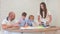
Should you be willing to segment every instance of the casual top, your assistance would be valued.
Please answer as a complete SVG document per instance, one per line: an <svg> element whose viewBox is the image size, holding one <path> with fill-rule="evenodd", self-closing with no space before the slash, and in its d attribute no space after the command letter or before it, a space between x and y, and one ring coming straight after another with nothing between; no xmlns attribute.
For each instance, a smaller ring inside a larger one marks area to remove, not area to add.
<svg viewBox="0 0 60 34"><path fill-rule="evenodd" d="M22 17L21 17L18 22L21 24L18 24L22 27L24 27L27 21L26 17L24 20Z"/></svg>
<svg viewBox="0 0 60 34"><path fill-rule="evenodd" d="M11 25L12 23L12 26L15 22L15 20L11 21L7 19L9 18L5 18L2 22L2 24Z"/></svg>
<svg viewBox="0 0 60 34"><path fill-rule="evenodd" d="M4 24L9 25L13 25L15 22L15 20L11 21L7 19L9 18L5 18L2 22L2 26ZM4 30L2 29L3 34L11 34L11 32L6 30Z"/></svg>
<svg viewBox="0 0 60 34"><path fill-rule="evenodd" d="M35 24L34 20L32 20L28 19L27 22L28 26L33 26L34 22Z"/></svg>

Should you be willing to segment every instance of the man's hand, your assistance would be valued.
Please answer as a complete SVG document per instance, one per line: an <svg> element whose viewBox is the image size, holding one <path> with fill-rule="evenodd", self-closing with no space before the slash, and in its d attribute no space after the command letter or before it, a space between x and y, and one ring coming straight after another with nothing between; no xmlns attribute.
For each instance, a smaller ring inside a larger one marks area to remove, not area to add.
<svg viewBox="0 0 60 34"><path fill-rule="evenodd" d="M12 25L2 24L2 28L5 30L9 28L10 28L14 27Z"/></svg>
<svg viewBox="0 0 60 34"><path fill-rule="evenodd" d="M4 30L7 29L7 25L5 24L3 24L2 26L2 30L3 28Z"/></svg>
<svg viewBox="0 0 60 34"><path fill-rule="evenodd" d="M14 26L12 25L7 25L7 28L12 28Z"/></svg>

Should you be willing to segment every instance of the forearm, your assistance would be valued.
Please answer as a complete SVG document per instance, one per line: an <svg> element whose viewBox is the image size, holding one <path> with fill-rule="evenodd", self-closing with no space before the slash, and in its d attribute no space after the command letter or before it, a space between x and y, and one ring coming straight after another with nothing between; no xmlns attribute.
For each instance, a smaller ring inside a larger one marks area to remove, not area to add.
<svg viewBox="0 0 60 34"><path fill-rule="evenodd" d="M9 30L15 30L21 28L19 27L15 27L15 26L11 28L6 28Z"/></svg>
<svg viewBox="0 0 60 34"><path fill-rule="evenodd" d="M3 24L2 27L2 29L6 30L13 27L14 26L10 25Z"/></svg>
<svg viewBox="0 0 60 34"><path fill-rule="evenodd" d="M53 21L52 20L52 16L50 14L49 16L49 22Z"/></svg>
<svg viewBox="0 0 60 34"><path fill-rule="evenodd" d="M2 29L6 30L8 28L6 26L2 26Z"/></svg>

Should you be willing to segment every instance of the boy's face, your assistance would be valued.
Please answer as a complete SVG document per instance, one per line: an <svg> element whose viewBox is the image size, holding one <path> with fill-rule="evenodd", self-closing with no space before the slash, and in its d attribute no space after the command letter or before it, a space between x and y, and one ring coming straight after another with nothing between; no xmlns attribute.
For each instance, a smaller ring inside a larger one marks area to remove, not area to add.
<svg viewBox="0 0 60 34"><path fill-rule="evenodd" d="M34 17L30 17L30 20L34 20Z"/></svg>
<svg viewBox="0 0 60 34"><path fill-rule="evenodd" d="M24 20L26 17L26 16L22 16Z"/></svg>

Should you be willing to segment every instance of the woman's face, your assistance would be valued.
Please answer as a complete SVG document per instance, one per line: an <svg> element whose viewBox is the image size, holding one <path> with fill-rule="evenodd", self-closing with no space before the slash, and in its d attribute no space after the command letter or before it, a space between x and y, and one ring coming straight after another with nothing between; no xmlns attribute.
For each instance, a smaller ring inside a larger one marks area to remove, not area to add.
<svg viewBox="0 0 60 34"><path fill-rule="evenodd" d="M41 4L41 9L44 10L44 6L45 5Z"/></svg>

